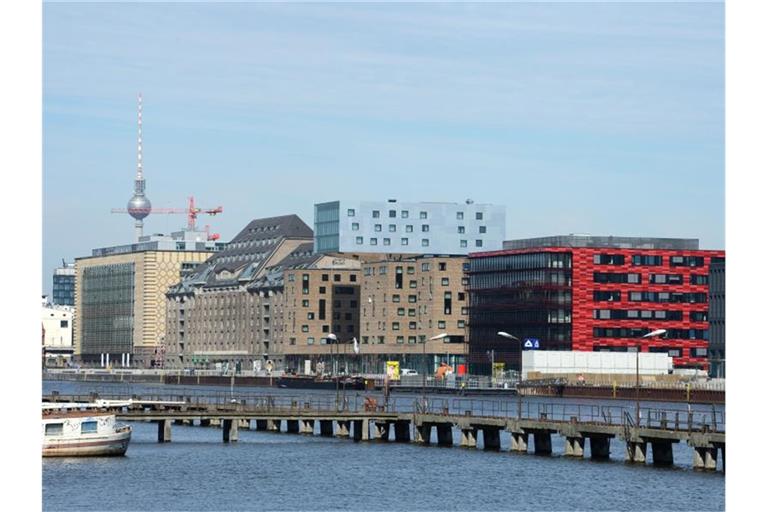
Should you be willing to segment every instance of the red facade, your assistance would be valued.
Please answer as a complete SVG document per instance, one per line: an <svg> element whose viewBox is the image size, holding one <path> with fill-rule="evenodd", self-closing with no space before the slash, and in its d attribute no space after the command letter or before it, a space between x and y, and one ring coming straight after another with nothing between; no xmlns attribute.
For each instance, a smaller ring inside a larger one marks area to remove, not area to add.
<svg viewBox="0 0 768 512"><path fill-rule="evenodd" d="M471 254L471 259L504 255L547 252L570 253L572 257L572 309L571 313L572 339L572 350L583 351L606 350L622 350L640 345L643 352L671 350L675 367L693 367L706 369L709 325L708 318L709 266L713 257L725 258L725 251L704 250L629 249L581 247L538 247L527 249L506 250ZM642 333L662 328L669 332L661 338L641 338ZM597 297L595 292L612 292L609 298ZM657 275L654 281L672 280L672 282L652 282L651 275ZM673 256L679 264L672 265ZM636 261L638 256L643 257L643 261Z"/></svg>
<svg viewBox="0 0 768 512"><path fill-rule="evenodd" d="M602 347L634 347L640 344L642 351L647 352L652 347L665 347L681 349L680 356L674 358L674 366L707 367L706 349L709 342L705 338L683 339L667 336L663 339L657 338L599 338L594 336L594 328L625 328L680 330L709 331L709 321L691 321L691 312L708 313L708 300L701 302L657 302L628 300L632 292L702 293L708 296L709 284L691 284L691 275L708 276L711 257L725 257L725 251L708 251L702 250L686 251L637 249L587 248L572 248L573 261L572 298L572 342L573 350L592 351L596 345ZM616 310L669 311L682 311L682 320L662 320L654 318L625 319L617 320L594 318L594 310ZM639 283L595 283L594 273L625 273L640 274ZM681 284L657 284L649 282L651 274L682 275ZM703 266L680 265L671 267L670 260L673 256L694 257L703 258ZM623 255L625 261L623 265L595 264L595 255ZM594 291L620 291L620 301L594 301ZM660 265L633 265L632 257L637 255L662 257ZM691 356L691 349L704 349L700 357Z"/></svg>

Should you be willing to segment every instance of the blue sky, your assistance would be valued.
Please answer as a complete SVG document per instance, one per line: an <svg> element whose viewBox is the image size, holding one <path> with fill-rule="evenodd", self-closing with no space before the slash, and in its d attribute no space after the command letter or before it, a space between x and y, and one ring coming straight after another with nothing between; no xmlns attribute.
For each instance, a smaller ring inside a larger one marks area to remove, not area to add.
<svg viewBox="0 0 768 512"><path fill-rule="evenodd" d="M200 206L225 206L222 216L201 219L228 240L252 218L297 213L311 226L314 202L349 198L487 202L507 205L507 238L576 233L700 238L703 248L724 248L724 8L721 3L319 4L47 4L43 10L43 286L49 293L52 269L62 260L89 255L92 248L131 242L133 221L127 216L108 213L131 198L136 164L136 95L144 95L144 165L148 197L156 207L185 207L187 196L194 194ZM183 215L151 215L145 222L145 232L171 232L186 223Z"/></svg>

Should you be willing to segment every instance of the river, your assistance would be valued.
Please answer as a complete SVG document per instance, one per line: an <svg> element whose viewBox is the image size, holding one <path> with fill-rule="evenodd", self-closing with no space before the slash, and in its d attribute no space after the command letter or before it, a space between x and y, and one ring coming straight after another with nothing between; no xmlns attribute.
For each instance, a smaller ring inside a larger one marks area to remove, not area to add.
<svg viewBox="0 0 768 512"><path fill-rule="evenodd" d="M625 464L621 441L612 442L610 460L603 462L563 457L564 439L553 434L553 456L509 453L509 438L502 437L502 452L390 443L356 443L346 439L281 434L240 430L238 443L222 444L220 429L174 425L171 443L157 444L157 427L152 423L132 422L133 436L125 458L43 458L43 510L155 511L186 510L685 510L725 510L724 473L693 471L690 447L674 445L675 466L669 468ZM145 394L161 388L157 386L44 381L43 392ZM526 407L548 402L634 406L623 402L533 398L523 399ZM166 385L162 390L182 393L225 392L222 388L176 388ZM279 393L287 391L252 388L234 393ZM681 408L681 404L653 404L660 407ZM310 394L334 396L334 392L315 391ZM706 412L709 407L699 405L693 409Z"/></svg>

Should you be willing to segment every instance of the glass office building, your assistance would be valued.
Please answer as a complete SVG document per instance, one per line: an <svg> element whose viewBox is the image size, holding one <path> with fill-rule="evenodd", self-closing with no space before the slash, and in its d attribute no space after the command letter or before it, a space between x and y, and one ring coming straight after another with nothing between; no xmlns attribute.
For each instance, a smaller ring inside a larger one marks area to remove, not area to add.
<svg viewBox="0 0 768 512"><path fill-rule="evenodd" d="M57 305L64 305L73 306L75 302L75 270L74 263L69 263L63 262L63 266L55 269L53 275L52 300L52 304Z"/></svg>

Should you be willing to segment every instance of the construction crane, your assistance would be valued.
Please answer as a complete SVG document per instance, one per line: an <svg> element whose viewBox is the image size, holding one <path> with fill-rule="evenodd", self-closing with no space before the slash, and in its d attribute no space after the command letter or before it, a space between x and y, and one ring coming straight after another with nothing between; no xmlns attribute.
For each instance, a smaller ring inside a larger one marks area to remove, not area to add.
<svg viewBox="0 0 768 512"><path fill-rule="evenodd" d="M195 200L193 195L188 198L189 203L187 208L161 208L151 207L143 209L139 213L145 213L147 216L149 213L158 214L187 214L187 229L193 232L197 230L196 222L198 214L202 213L213 216L223 212L223 207L219 206L211 209L200 208L195 206ZM121 208L113 208L110 213L130 213L129 209ZM208 234L208 240L218 240L219 234ZM136 214L136 207L130 211Z"/></svg>

